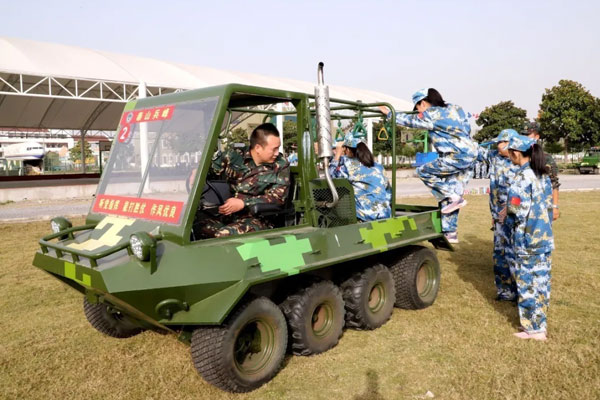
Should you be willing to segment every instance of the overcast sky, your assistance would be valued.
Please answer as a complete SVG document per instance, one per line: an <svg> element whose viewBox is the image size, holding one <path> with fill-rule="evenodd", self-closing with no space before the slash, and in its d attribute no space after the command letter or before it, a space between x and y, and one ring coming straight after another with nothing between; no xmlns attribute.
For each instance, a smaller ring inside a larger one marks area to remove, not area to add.
<svg viewBox="0 0 600 400"><path fill-rule="evenodd" d="M179 0L157 1L59 1L3 1L0 35L64 44L230 70L311 81L315 81L317 62L325 61L325 83L375 90L409 100L413 92L423 87L433 87L439 90L447 101L462 105L470 113L479 113L487 106L508 100L527 110L529 118L535 118L544 89L557 85L560 78L579 81L595 96L600 96L600 1L511 1L324 1L187 1Z"/></svg>

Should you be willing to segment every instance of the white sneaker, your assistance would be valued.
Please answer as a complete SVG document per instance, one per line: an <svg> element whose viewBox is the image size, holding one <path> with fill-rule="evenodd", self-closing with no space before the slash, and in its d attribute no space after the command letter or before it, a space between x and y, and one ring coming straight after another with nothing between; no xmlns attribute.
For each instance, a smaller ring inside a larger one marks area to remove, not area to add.
<svg viewBox="0 0 600 400"><path fill-rule="evenodd" d="M441 213L446 214L452 213L453 212L467 205L468 204L466 200L462 198L458 198L458 199L459 200L453 201L445 206L441 209Z"/></svg>

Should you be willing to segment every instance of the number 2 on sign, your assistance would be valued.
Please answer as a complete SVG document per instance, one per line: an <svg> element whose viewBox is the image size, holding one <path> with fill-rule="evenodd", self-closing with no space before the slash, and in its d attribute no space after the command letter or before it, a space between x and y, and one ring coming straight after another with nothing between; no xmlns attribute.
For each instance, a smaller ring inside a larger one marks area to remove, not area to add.
<svg viewBox="0 0 600 400"><path fill-rule="evenodd" d="M126 142L130 136L131 130L129 125L125 125L120 130L118 138L120 143Z"/></svg>

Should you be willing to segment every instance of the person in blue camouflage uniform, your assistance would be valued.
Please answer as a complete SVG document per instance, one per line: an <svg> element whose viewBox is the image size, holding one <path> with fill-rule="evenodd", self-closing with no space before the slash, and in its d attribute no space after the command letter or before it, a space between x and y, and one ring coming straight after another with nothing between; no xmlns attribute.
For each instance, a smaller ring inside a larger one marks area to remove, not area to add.
<svg viewBox="0 0 600 400"><path fill-rule="evenodd" d="M489 203L494 234L494 247L493 252L495 283L497 291L497 300L516 301L516 284L513 277L515 272L510 270L514 264L514 256L511 245L511 231L504 222L506 214L507 200L509 188L515 176L518 166L511 162L508 156L508 144L511 138L519 135L514 129L503 129L495 139L480 146L477 161L484 163L488 166L490 183L490 190ZM491 150L485 146L496 143L497 149Z"/></svg>
<svg viewBox="0 0 600 400"><path fill-rule="evenodd" d="M514 273L517 286L519 315L522 331L514 334L518 337L524 339L546 340L547 323L546 316L550 298L551 254L554 248L550 209L552 204L550 181L546 176L545 160L540 146L526 136L519 135L510 139L509 148L511 161L519 166L508 194L507 223L512 228L512 246L515 256Z"/></svg>
<svg viewBox="0 0 600 400"><path fill-rule="evenodd" d="M292 166L297 166L298 164L298 154L294 151L288 155L287 160L291 167Z"/></svg>
<svg viewBox="0 0 600 400"><path fill-rule="evenodd" d="M431 144L439 156L436 160L432 161L417 168L417 173L422 180L431 190L440 203L442 210L442 229L450 243L458 243L457 231L458 227L458 210L467 204L466 200L462 198L466 186L473 173L473 168L478 152L477 144L470 137L470 125L466 114L460 106L445 103L438 91L432 88L418 90L412 98L417 114L397 113L397 125L421 129L427 129Z"/></svg>
<svg viewBox="0 0 600 400"><path fill-rule="evenodd" d="M357 218L362 221L369 221L391 217L391 187L384 173L383 166L375 161L363 138L357 138L350 132L346 134L343 142L338 142L335 154L329 166L330 175L335 178L347 178L353 186L355 198Z"/></svg>
<svg viewBox="0 0 600 400"><path fill-rule="evenodd" d="M224 177L230 185L233 196L225 201L219 208L220 219L201 214L195 223L195 230L202 238L220 237L272 228L269 222L259 216L253 215L248 211L248 207L261 203L277 204L283 205L288 194L290 182L290 171L289 164L279 152L280 141L279 133L273 124L267 123L256 127L250 136L250 146L230 149L223 152L218 151L212 160L210 175Z"/></svg>
<svg viewBox="0 0 600 400"><path fill-rule="evenodd" d="M559 190L560 184L558 176L558 167L555 161L551 155L545 152L544 153L546 168L548 172L548 176L551 183L552 199L552 220L554 221L559 218ZM539 142L541 136L538 122L533 122L528 124L522 134Z"/></svg>

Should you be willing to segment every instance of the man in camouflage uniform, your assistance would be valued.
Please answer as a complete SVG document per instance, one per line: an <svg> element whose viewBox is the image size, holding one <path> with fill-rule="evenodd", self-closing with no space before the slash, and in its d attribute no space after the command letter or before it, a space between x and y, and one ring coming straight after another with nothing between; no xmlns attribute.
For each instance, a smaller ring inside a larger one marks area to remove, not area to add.
<svg viewBox="0 0 600 400"><path fill-rule="evenodd" d="M508 145L511 138L519 135L514 129L503 129L496 139L481 145L479 149L478 161L483 162L489 166L490 191L489 204L493 222L494 238L494 248L493 252L495 283L497 290L497 300L512 301L516 299L516 286L513 275L514 256L511 245L511 231L504 222L506 212L508 191L514 179L518 166L512 163L508 156ZM497 143L497 150L490 150L484 145Z"/></svg>
<svg viewBox="0 0 600 400"><path fill-rule="evenodd" d="M225 176L234 195L219 207L220 218L204 218L197 222L201 236L206 238L213 237L220 237L268 229L272 227L266 220L249 212L248 207L257 204L263 203L283 205L287 196L290 183L290 173L289 164L279 152L280 140L279 133L273 124L267 123L256 127L250 136L250 145L239 149L229 149L223 152L219 151L214 156L211 166L211 174L218 176Z"/></svg>
<svg viewBox="0 0 600 400"><path fill-rule="evenodd" d="M546 340L546 332L547 328L546 315L550 299L551 254L554 248L551 219L547 209L551 203L549 191L544 187L550 183L543 174L539 179L531 168L528 160L518 156L517 152L525 153L535 142L528 137L519 135L510 139L509 146L511 160L519 166L508 194L508 211L507 222L512 229L512 245L515 256L515 263L514 267L518 296L518 305L520 321L523 331L515 334L518 338L527 339Z"/></svg>
<svg viewBox="0 0 600 400"><path fill-rule="evenodd" d="M559 199L559 187L560 185L558 177L558 167L555 161L551 155L545 152L544 153L545 161L548 171L548 175L551 181L552 195L552 221L558 219L559 215L559 207L558 203ZM527 135L530 138L539 142L540 137L539 128L539 123L534 122L527 125L524 130L523 135Z"/></svg>

